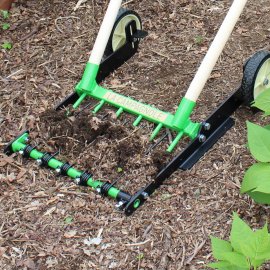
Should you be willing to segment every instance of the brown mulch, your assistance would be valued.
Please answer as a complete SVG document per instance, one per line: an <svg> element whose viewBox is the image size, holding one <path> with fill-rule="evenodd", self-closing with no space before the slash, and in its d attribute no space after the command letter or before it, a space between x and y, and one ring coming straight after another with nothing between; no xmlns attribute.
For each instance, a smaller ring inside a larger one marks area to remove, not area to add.
<svg viewBox="0 0 270 270"><path fill-rule="evenodd" d="M37 166L33 160L26 160L14 155L8 158L0 153L0 269L159 269L207 269L206 264L212 261L209 234L228 240L233 211L237 212L254 228L260 228L269 218L269 209L254 203L250 198L239 194L239 189L245 170L254 162L246 148L245 120L260 121L260 114L254 115L246 108L241 108L235 115L236 124L191 170L175 172L158 191L130 218L115 210L113 201L98 195L89 189L76 186L67 178L59 178L51 171ZM173 157L164 153L167 142L150 155L144 154L150 145L148 141L152 126L146 123L142 129L133 128L131 115L116 120L112 108L107 108L95 117L86 110L75 119L64 112L55 113L52 109L54 105L71 92L81 76L108 1L87 1L77 11L73 11L77 1L45 0L36 1L30 0L16 2L8 20L12 27L7 31L0 30L0 43L10 41L14 45L11 51L0 50L0 150L23 129L30 129L31 143L43 151L61 150L59 158L75 163L79 169L90 169L98 179L113 180L122 177L118 184L121 188L133 192L149 182L164 163ZM144 27L150 34L141 44L139 53L116 72L106 79L103 85L116 91L174 113L210 43L232 1L227 0L171 1L167 0L149 1L128 1L127 6L137 11L142 17ZM198 103L194 118L201 121L240 84L244 60L256 51L269 46L269 9L268 0L250 1L210 78ZM122 125L126 118L129 124ZM270 269L269 263L264 269Z"/></svg>

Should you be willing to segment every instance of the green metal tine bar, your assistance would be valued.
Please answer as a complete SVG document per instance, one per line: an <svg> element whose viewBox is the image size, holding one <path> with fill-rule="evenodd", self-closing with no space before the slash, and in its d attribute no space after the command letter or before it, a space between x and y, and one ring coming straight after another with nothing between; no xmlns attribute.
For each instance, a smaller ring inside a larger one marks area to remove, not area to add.
<svg viewBox="0 0 270 270"><path fill-rule="evenodd" d="M87 174L87 179L84 179L84 184L80 183L81 178L85 173L74 168L71 166L66 170L66 175L70 177L76 181L73 181L77 184L85 185L91 187L99 193L100 193L102 188L105 184L110 186L104 195L110 197L119 201L128 201L131 196L127 193L123 192L112 185L108 184L108 182L104 182L99 180L94 180L90 174ZM8 154L13 153L19 153L24 154L27 147L30 147L30 152L29 150L28 156L37 161L41 161L46 153L43 153L28 145L25 143L28 141L29 133L25 132L17 138L10 144L5 152ZM56 170L56 171L60 169L65 163L62 162L51 156L46 165L51 168Z"/></svg>

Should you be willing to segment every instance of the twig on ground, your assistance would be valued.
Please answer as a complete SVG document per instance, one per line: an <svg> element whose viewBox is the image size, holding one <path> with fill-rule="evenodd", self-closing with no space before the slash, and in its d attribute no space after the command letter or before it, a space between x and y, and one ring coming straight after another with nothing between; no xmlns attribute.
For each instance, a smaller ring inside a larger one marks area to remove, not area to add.
<svg viewBox="0 0 270 270"><path fill-rule="evenodd" d="M185 265L187 265L191 263L191 262L195 257L201 249L202 249L206 242L206 238L205 240L203 240L201 244L200 243L199 247L197 242L193 253L191 257L190 255L190 257L185 263Z"/></svg>
<svg viewBox="0 0 270 270"><path fill-rule="evenodd" d="M79 0L73 10L75 11L84 3L88 1L86 0Z"/></svg>
<svg viewBox="0 0 270 270"><path fill-rule="evenodd" d="M63 33L62 29L59 27L58 22L59 20L68 19L75 19L80 20L80 18L79 17L71 16L68 16L64 17L59 17L55 19L55 26L59 32Z"/></svg>
<svg viewBox="0 0 270 270"><path fill-rule="evenodd" d="M24 41L28 39L39 31L40 27L40 24L38 24L32 31L20 39L22 40L20 41Z"/></svg>
<svg viewBox="0 0 270 270"><path fill-rule="evenodd" d="M148 239L142 242L135 243L125 244L125 246L138 246L143 245L149 242L150 241L152 240L150 239Z"/></svg>

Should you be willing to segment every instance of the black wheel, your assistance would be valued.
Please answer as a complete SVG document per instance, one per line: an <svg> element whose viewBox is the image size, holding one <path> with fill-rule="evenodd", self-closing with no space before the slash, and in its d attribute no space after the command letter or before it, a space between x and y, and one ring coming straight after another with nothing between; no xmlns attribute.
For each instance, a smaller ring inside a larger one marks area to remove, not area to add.
<svg viewBox="0 0 270 270"><path fill-rule="evenodd" d="M245 105L250 105L261 93L270 88L270 52L266 51L259 51L249 58L246 62L244 66L242 84L241 89L242 87L242 93Z"/></svg>
<svg viewBox="0 0 270 270"><path fill-rule="evenodd" d="M108 42L104 54L107 56L123 46L126 42L126 35L125 28L130 22L134 20L136 24L138 30L142 30L142 24L140 16L134 11L126 9L127 8L120 8L115 22Z"/></svg>

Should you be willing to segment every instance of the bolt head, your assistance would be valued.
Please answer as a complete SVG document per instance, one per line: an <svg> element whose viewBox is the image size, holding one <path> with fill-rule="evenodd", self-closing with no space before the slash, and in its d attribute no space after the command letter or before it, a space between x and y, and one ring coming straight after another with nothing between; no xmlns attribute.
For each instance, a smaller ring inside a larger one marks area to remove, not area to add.
<svg viewBox="0 0 270 270"><path fill-rule="evenodd" d="M265 86L269 84L269 80L266 78L263 83L264 87Z"/></svg>
<svg viewBox="0 0 270 270"><path fill-rule="evenodd" d="M204 143L206 140L206 136L204 135L200 135L199 137L199 141L202 143Z"/></svg>
<svg viewBox="0 0 270 270"><path fill-rule="evenodd" d="M209 129L210 131L211 126L212 125L208 123L204 123L203 128L204 126L204 129L208 131Z"/></svg>
<svg viewBox="0 0 270 270"><path fill-rule="evenodd" d="M24 153L23 149L22 151L21 149L19 152L20 155L23 155Z"/></svg>
<svg viewBox="0 0 270 270"><path fill-rule="evenodd" d="M146 192L142 192L142 195L144 199L147 199L149 196L150 195Z"/></svg>
<svg viewBox="0 0 270 270"><path fill-rule="evenodd" d="M74 181L75 184L79 185L80 181L80 178L75 178Z"/></svg>
<svg viewBox="0 0 270 270"><path fill-rule="evenodd" d="M58 172L58 175L61 171L61 169L60 168L56 168L55 170L57 174Z"/></svg>
<svg viewBox="0 0 270 270"><path fill-rule="evenodd" d="M101 193L101 188L99 186L97 189L96 187L96 192L99 193Z"/></svg>
<svg viewBox="0 0 270 270"><path fill-rule="evenodd" d="M36 161L38 165L42 165L42 160L41 159L37 159Z"/></svg>
<svg viewBox="0 0 270 270"><path fill-rule="evenodd" d="M124 202L123 201L119 201L115 206L118 210L120 210L124 204Z"/></svg>
<svg viewBox="0 0 270 270"><path fill-rule="evenodd" d="M27 137L25 137L24 141L27 142L29 142L29 138Z"/></svg>

